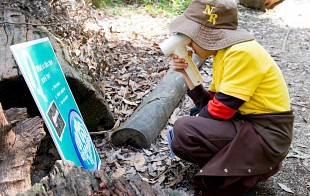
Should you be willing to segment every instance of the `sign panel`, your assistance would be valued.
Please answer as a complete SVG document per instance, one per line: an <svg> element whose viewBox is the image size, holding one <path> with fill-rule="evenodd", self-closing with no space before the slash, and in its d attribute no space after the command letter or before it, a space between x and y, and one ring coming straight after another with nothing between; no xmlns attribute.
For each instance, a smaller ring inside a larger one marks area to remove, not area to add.
<svg viewBox="0 0 310 196"><path fill-rule="evenodd" d="M63 160L70 160L74 162L76 166L82 166L86 169L93 171L98 170L100 167L101 160L95 148L89 133L67 82L48 38L43 38L38 40L12 45L10 48L35 101L57 148L60 155Z"/></svg>

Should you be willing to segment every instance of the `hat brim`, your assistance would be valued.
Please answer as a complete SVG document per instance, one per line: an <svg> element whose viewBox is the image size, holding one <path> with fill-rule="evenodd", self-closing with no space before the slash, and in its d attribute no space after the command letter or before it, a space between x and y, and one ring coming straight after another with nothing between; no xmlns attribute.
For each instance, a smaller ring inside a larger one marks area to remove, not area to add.
<svg viewBox="0 0 310 196"><path fill-rule="evenodd" d="M219 50L241 42L253 40L254 38L250 33L242 29L234 29L236 30L228 29L220 29L207 27L200 24L194 21L189 19L183 14L179 17L173 20L168 26L170 33L181 33L186 35L191 38L194 42L204 49L209 50Z"/></svg>

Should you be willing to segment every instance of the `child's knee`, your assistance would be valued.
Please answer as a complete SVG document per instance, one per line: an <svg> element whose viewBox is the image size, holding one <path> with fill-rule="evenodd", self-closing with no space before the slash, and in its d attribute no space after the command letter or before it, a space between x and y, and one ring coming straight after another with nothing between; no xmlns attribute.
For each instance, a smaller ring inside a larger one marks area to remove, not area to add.
<svg viewBox="0 0 310 196"><path fill-rule="evenodd" d="M190 124L190 119L186 117L181 117L181 118L175 121L173 129L174 131L174 136L173 141L172 143L174 147L176 147L180 148L181 145L181 148L185 146L190 145L189 138L195 135Z"/></svg>
<svg viewBox="0 0 310 196"><path fill-rule="evenodd" d="M189 119L186 117L182 117L178 119L177 119L174 124L174 127L175 133L180 134L178 133L184 132L182 131L188 129L190 122L189 124Z"/></svg>

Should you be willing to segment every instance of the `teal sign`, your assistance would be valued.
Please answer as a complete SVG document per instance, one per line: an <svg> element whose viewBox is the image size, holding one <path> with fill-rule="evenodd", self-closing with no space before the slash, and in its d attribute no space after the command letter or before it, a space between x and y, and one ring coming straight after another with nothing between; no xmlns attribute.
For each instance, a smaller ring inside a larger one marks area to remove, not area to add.
<svg viewBox="0 0 310 196"><path fill-rule="evenodd" d="M98 170L100 167L101 160L95 148L91 138L68 84L53 50L52 46L48 38L44 38L28 42L12 45L10 48L28 86L34 99L45 122L56 146L60 155L63 160L70 160L74 162L76 166L82 166L86 169L93 171Z"/></svg>

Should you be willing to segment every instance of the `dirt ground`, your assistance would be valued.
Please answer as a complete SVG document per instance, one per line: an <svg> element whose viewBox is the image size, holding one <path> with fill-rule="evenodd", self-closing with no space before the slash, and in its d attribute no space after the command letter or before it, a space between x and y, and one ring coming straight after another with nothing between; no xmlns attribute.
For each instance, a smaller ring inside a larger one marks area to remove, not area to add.
<svg viewBox="0 0 310 196"><path fill-rule="evenodd" d="M286 0L273 9L263 12L239 6L240 18L240 27L245 29L252 33L258 41L269 51L280 67L283 73L288 86L291 98L291 106L295 113L294 135L290 153L284 161L282 170L266 182L259 184L256 188L257 195L294 195L305 196L310 195L310 127L309 123L310 119L309 115L310 111L309 97L310 83L310 55L309 51L310 45L310 25L309 21L310 13L307 8L310 8L310 1L304 0ZM171 19L161 15L153 16L144 13L139 15L124 14L123 16L116 16L102 22L107 28L112 26L118 35L106 33L107 40L117 38L121 40L131 40L135 35L135 39L139 39L139 44L149 45L155 43L160 43L168 34L166 26ZM184 174L184 178L179 182L174 184L171 188L183 190L188 194L192 194L190 179L195 170L194 166L188 165L194 170L192 174ZM171 118L178 116L187 115L188 109L193 105L187 97L185 97L179 107ZM208 64L200 70L206 82L206 88L210 79L210 63L206 63ZM154 145L161 143L164 139L160 136Z"/></svg>

